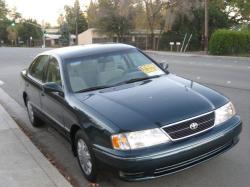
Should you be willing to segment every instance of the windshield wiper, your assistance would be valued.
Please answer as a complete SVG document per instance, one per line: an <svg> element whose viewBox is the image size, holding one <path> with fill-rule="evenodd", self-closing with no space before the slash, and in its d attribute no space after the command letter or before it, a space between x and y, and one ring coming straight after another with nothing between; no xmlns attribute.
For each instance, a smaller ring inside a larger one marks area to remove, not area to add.
<svg viewBox="0 0 250 187"><path fill-rule="evenodd" d="M111 85L105 85L92 87L84 89L77 91L76 92L76 93L80 93L90 91L102 89L113 87L125 84L127 84L140 81L146 80L154 78L157 78L161 76L162 75L154 75L156 76L147 77L143 77L130 79L125 81L123 81L119 83Z"/></svg>
<svg viewBox="0 0 250 187"><path fill-rule="evenodd" d="M111 86L116 86L126 84L132 83L136 82L150 79L155 78L161 77L161 75L154 75L156 76L146 77L135 78L124 81L121 82L113 85Z"/></svg>
<svg viewBox="0 0 250 187"><path fill-rule="evenodd" d="M80 93L90 91L102 89L107 88L109 88L113 86L109 86L103 85L105 86L97 86L84 89L77 91L76 92L76 93Z"/></svg>

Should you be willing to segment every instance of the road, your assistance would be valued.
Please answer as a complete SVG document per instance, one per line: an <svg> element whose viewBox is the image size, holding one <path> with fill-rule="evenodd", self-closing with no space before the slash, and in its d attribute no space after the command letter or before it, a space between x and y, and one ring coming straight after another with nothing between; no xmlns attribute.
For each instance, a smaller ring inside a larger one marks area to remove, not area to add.
<svg viewBox="0 0 250 187"><path fill-rule="evenodd" d="M244 123L244 129L242 133L240 143L233 149L221 156L205 163L187 170L172 175L149 181L129 183L122 181L103 171L99 180L100 186L146 186L193 187L215 187L219 186L224 187L250 187L250 148L249 144L250 140L250 121L249 117L250 113L250 58L220 57L213 57L190 55L183 55L159 52L155 53L149 52L149 55L158 62L168 62L170 72L178 75L204 84L222 93L230 98L236 106L237 111L241 116ZM48 49L8 48L0 48L0 87L22 106L21 109L9 105L7 101L0 101L3 105L7 107L12 116L16 119L22 127L32 134L32 140L38 145L40 145L43 152L50 155L64 172L70 176L70 178L75 186L86 186L87 182L82 175L75 159L71 154L70 147L65 139L48 126L39 129L35 129L29 124L23 108L23 104L20 91L22 86L20 78L20 71L28 66L34 56L38 53Z"/></svg>

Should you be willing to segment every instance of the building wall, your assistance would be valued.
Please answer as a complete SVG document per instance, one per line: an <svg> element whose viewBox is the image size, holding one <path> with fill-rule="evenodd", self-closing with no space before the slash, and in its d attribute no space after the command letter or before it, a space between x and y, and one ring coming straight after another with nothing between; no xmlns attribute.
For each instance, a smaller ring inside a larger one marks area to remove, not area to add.
<svg viewBox="0 0 250 187"><path fill-rule="evenodd" d="M96 29L92 28L89 29L82 33L78 35L79 44L82 45L95 43L99 43L112 42L113 40L114 39L110 38L104 34L99 33Z"/></svg>
<svg viewBox="0 0 250 187"><path fill-rule="evenodd" d="M116 42L117 40L117 38L116 37L112 38L110 38L106 35L98 32L97 29L91 28L78 35L79 43L81 45L96 43ZM132 45L142 49L148 49L150 45L150 38L147 32L143 30L144 31L137 32L135 31L130 33L129 35L125 36L124 37L122 41L119 42L124 43ZM159 35L159 33L156 29L155 33L155 37L154 39L155 41L156 46L158 41Z"/></svg>
<svg viewBox="0 0 250 187"><path fill-rule="evenodd" d="M93 34L92 29L89 29L84 32L79 34L78 37L78 41L79 45L91 44L92 42Z"/></svg>

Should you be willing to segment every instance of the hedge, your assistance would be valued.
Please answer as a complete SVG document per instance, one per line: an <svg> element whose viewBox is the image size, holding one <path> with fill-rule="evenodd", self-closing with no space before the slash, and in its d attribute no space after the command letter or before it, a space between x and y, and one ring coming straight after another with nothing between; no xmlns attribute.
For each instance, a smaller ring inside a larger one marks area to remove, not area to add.
<svg viewBox="0 0 250 187"><path fill-rule="evenodd" d="M213 33L209 42L209 52L214 55L231 55L246 54L250 54L250 31L235 31L229 30L222 29L218 30Z"/></svg>

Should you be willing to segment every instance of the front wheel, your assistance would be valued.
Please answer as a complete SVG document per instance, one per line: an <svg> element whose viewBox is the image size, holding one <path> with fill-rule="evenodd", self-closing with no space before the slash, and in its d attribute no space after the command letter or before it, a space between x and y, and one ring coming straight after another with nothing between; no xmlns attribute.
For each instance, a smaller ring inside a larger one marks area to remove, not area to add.
<svg viewBox="0 0 250 187"><path fill-rule="evenodd" d="M97 174L96 164L96 160L91 147L88 141L87 140L85 133L81 130L80 130L76 133L75 144L75 145L77 153L77 158L82 171L85 177L91 182L96 182Z"/></svg>

